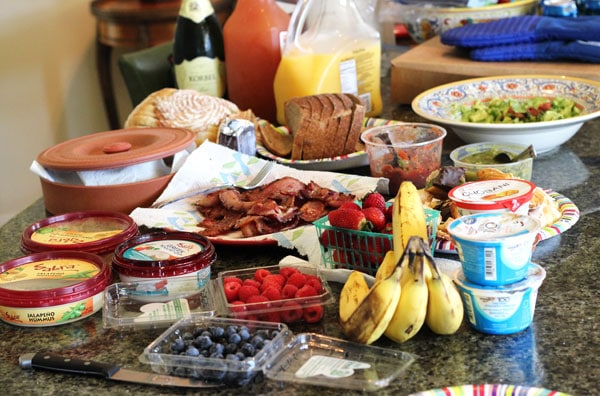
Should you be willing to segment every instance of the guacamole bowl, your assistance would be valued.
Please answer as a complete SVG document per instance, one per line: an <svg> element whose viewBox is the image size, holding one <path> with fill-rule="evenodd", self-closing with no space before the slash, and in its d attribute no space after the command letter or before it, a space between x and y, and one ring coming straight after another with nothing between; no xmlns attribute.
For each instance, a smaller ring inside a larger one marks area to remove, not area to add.
<svg viewBox="0 0 600 396"><path fill-rule="evenodd" d="M600 82L586 79L562 76L542 75L514 75L510 76L496 76L470 79L442 85L428 90L415 97L411 105L413 110L420 116L433 123L438 123L451 130L466 143L491 142L527 145L533 144L538 155L549 152L566 142L580 129L584 122L600 116ZM477 105L489 103L495 100L507 101L511 100L523 103L531 99L547 98L550 100L571 101L578 112L561 119L554 119L528 122L519 122L517 117L508 118L502 122L476 122L462 120L468 110Z"/></svg>
<svg viewBox="0 0 600 396"><path fill-rule="evenodd" d="M467 181L472 181L477 180L477 172L483 169L487 169L491 168L512 175L517 178L531 180L533 164L533 158L529 157L518 160L514 162L504 163L500 163L494 160L494 156L501 152L506 153L512 158L527 149L527 145L511 143L483 142L464 145L456 148L450 154L450 158L455 166L464 168Z"/></svg>

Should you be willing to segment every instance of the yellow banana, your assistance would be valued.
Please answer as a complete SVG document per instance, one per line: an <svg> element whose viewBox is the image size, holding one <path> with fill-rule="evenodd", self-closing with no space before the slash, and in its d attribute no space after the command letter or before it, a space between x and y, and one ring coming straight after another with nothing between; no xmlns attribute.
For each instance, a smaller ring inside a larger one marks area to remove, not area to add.
<svg viewBox="0 0 600 396"><path fill-rule="evenodd" d="M379 266L375 275L375 281L381 280L387 278L393 271L396 266L397 260L396 262L394 251L390 250L386 252L383 260Z"/></svg>
<svg viewBox="0 0 600 396"><path fill-rule="evenodd" d="M411 181L403 181L394 200L392 220L393 242L393 249L395 253L396 261L399 261L408 244L409 239L413 236L418 236L427 242L428 236L425 212L420 196L416 187Z"/></svg>
<svg viewBox="0 0 600 396"><path fill-rule="evenodd" d="M456 287L449 276L441 272L438 267L433 258L428 254L426 257L428 265L431 267L432 277L427 279L428 295L428 303L426 321L427 325L435 334L446 335L455 333L460 327L462 323L464 314L464 309L460 295Z"/></svg>
<svg viewBox="0 0 600 396"><path fill-rule="evenodd" d="M339 317L341 321L346 321L355 310L360 303L369 292L369 287L362 272L358 271L352 271L345 282L340 294L339 311Z"/></svg>
<svg viewBox="0 0 600 396"><path fill-rule="evenodd" d="M408 240L408 244L402 256L403 266L403 270L411 274L405 278L405 282L401 287L401 295L393 316L384 333L387 337L396 342L402 343L413 337L422 327L425 321L427 310L428 291L424 275L424 268L425 266L424 257L427 252L427 246L421 237L413 236Z"/></svg>
<svg viewBox="0 0 600 396"><path fill-rule="evenodd" d="M344 321L340 316L340 323L344 334L352 341L365 344L370 344L379 339L387 327L394 313L399 300L401 289L400 282L401 268L398 264L392 273L386 278L376 282L351 314Z"/></svg>

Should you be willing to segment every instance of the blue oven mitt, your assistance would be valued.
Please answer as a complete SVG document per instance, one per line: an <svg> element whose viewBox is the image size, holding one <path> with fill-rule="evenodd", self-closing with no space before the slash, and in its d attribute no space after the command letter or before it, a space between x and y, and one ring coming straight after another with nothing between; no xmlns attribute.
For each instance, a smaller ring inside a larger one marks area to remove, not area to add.
<svg viewBox="0 0 600 396"><path fill-rule="evenodd" d="M494 46L472 49L469 54L471 59L479 61L540 61L563 60L574 60L592 63L600 63L600 41L593 42L587 41L545 41L536 43L526 43Z"/></svg>
<svg viewBox="0 0 600 396"><path fill-rule="evenodd" d="M589 41L600 41L600 16L584 16L576 18L566 18L532 15L504 18L489 22L472 24L454 28L448 30L441 35L441 43L448 45L469 48L474 48L510 44L538 42L551 40L570 41L580 40Z"/></svg>

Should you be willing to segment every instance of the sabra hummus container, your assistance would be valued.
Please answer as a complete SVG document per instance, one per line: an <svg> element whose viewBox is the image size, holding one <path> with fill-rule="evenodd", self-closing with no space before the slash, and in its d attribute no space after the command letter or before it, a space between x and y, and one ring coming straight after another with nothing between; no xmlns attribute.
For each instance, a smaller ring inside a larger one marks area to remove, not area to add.
<svg viewBox="0 0 600 396"><path fill-rule="evenodd" d="M171 180L177 165L195 146L193 133L185 129L169 128L131 128L89 134L57 144L40 152L31 168L39 175L46 210L54 215L72 212L92 210L103 210L129 213L137 207L148 207L160 194Z"/></svg>
<svg viewBox="0 0 600 396"><path fill-rule="evenodd" d="M476 213L489 212L499 213L504 212L509 212L526 215L529 209L529 204L533 195L536 185L531 182L519 179L496 179L482 181L468 182L453 188L448 195L458 209L461 215L467 215Z"/></svg>
<svg viewBox="0 0 600 396"><path fill-rule="evenodd" d="M103 290L113 281L110 266L99 256L91 253L71 251L53 251L32 254L0 264L0 319L13 325L35 327L54 326L68 323L88 317L103 307Z"/></svg>
<svg viewBox="0 0 600 396"><path fill-rule="evenodd" d="M137 225L131 217L123 213L106 211L84 211L63 214L47 218L32 224L23 231L21 242L21 248L26 253L61 250L80 251L101 255L110 264L115 249L118 245L139 234Z"/></svg>
<svg viewBox="0 0 600 396"><path fill-rule="evenodd" d="M545 271L541 266L532 263L528 267L528 273L526 278L519 282L503 286L484 286L468 281L460 270L455 274L454 278L462 297L468 321L473 328L481 332L491 334L512 334L522 331L531 325L534 315L538 291L546 275Z"/></svg>
<svg viewBox="0 0 600 396"><path fill-rule="evenodd" d="M147 290L139 290L135 298L159 301L171 281L171 292L181 293L189 289L192 293L208 282L211 274L211 267L217 256L213 244L205 237L195 233L181 232L157 232L134 237L116 247L113 259L113 268L118 274L121 281L126 282L135 282L153 280L157 281L148 284Z"/></svg>
<svg viewBox="0 0 600 396"><path fill-rule="evenodd" d="M460 217L450 223L448 229L457 249L465 277L470 281L482 285L504 285L522 280L526 277L535 239L540 227L539 221L532 217L510 213L484 213Z"/></svg>

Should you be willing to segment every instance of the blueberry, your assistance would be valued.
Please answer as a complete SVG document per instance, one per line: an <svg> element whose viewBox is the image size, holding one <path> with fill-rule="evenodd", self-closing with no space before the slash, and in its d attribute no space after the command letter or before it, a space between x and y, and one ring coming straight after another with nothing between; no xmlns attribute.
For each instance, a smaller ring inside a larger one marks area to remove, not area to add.
<svg viewBox="0 0 600 396"><path fill-rule="evenodd" d="M246 356L254 356L254 355L256 351L255 347L252 344L248 343L243 343L240 348L240 351Z"/></svg>
<svg viewBox="0 0 600 396"><path fill-rule="evenodd" d="M210 348L213 343L210 337L205 335L201 335L197 337L196 338L194 343L196 347L197 347L204 350Z"/></svg>
<svg viewBox="0 0 600 396"><path fill-rule="evenodd" d="M181 337L185 340L190 340L194 338L193 334L190 332L184 332Z"/></svg>
<svg viewBox="0 0 600 396"><path fill-rule="evenodd" d="M238 330L237 327L238 326L230 325L226 327L225 332L227 336L230 336L232 334L237 333Z"/></svg>
<svg viewBox="0 0 600 396"><path fill-rule="evenodd" d="M232 354L236 353L238 349L238 345L237 344L229 343L225 345L224 352L226 354Z"/></svg>
<svg viewBox="0 0 600 396"><path fill-rule="evenodd" d="M186 349L186 355L189 356L195 357L200 355L200 351L195 347L193 346L191 346Z"/></svg>
<svg viewBox="0 0 600 396"><path fill-rule="evenodd" d="M263 338L259 336L255 336L250 339L250 343L254 346L256 350L259 350L263 348L265 343Z"/></svg>
<svg viewBox="0 0 600 396"><path fill-rule="evenodd" d="M223 354L224 350L225 349L223 344L219 343L214 343L210 346L209 351L211 355L216 354Z"/></svg>
<svg viewBox="0 0 600 396"><path fill-rule="evenodd" d="M173 372L173 375L181 377L186 377L187 375L187 371L185 367L184 367L178 366L180 367L176 367Z"/></svg>
<svg viewBox="0 0 600 396"><path fill-rule="evenodd" d="M238 357L240 361L244 360L246 359L246 355L243 352L239 351L237 352L236 353L236 354Z"/></svg>
<svg viewBox="0 0 600 396"><path fill-rule="evenodd" d="M238 333L243 341L247 341L250 337L250 333L247 327L243 326L245 327L240 328L239 332Z"/></svg>
<svg viewBox="0 0 600 396"><path fill-rule="evenodd" d="M225 329L223 327L217 326L213 326L208 329L214 338L221 338L223 337L225 333Z"/></svg>
<svg viewBox="0 0 600 396"><path fill-rule="evenodd" d="M235 361L241 361L240 356L234 353L235 354L227 354L225 357L226 360Z"/></svg>
<svg viewBox="0 0 600 396"><path fill-rule="evenodd" d="M171 350L177 353L182 352L185 350L185 344L183 340L179 338L177 338L171 345Z"/></svg>
<svg viewBox="0 0 600 396"><path fill-rule="evenodd" d="M242 336L241 335L237 333L232 333L228 338L229 343L238 345L242 340Z"/></svg>

